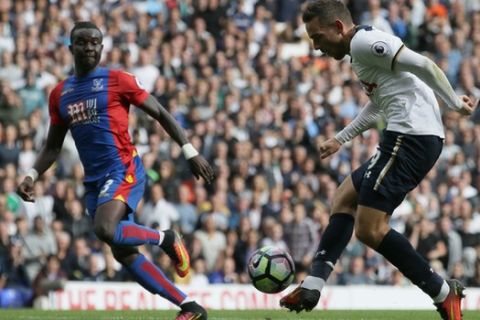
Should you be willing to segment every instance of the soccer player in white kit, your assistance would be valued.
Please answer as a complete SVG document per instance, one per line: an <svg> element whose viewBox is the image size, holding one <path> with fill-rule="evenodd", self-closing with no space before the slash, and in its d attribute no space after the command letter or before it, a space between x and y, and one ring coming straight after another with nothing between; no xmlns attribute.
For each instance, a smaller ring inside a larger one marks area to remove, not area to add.
<svg viewBox="0 0 480 320"><path fill-rule="evenodd" d="M384 256L417 286L431 297L442 319L461 319L461 301L464 289L461 283L455 280L445 280L431 269L427 261L422 258L403 235L390 228L388 223L393 211L403 200L407 193L416 187L434 165L442 150L444 134L439 107L434 92L452 109L464 115L472 115L474 103L466 96L457 96L441 69L429 59L408 49L399 38L368 26L358 26L354 25L349 11L340 0L317 0L309 3L303 14L307 32L313 42L314 48L339 61L350 54L352 66L370 100L355 119L333 138L326 141L320 146L321 157L325 158L334 153L346 142L368 129L382 117L386 118L387 126L376 154L341 183L333 201L330 221L323 235L308 275L299 287L280 300L280 305L294 311L311 310L317 305L321 291L336 262L349 241L354 231L358 239Z"/></svg>

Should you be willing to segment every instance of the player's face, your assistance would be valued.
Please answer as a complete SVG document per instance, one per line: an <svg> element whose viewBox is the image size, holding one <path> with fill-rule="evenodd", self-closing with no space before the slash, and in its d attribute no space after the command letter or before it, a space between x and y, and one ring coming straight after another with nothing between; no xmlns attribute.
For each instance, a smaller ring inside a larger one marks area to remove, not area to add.
<svg viewBox="0 0 480 320"><path fill-rule="evenodd" d="M321 50L325 54L338 60L340 60L348 53L348 49L345 48L344 33L344 27L343 23L338 20L334 23L329 25L322 24L318 17L306 23L306 30L309 37L313 42L314 50Z"/></svg>
<svg viewBox="0 0 480 320"><path fill-rule="evenodd" d="M91 28L77 29L73 35L72 43L70 49L74 57L76 67L85 70L89 70L95 68L98 64L100 60L103 47L102 42L102 35L99 30Z"/></svg>

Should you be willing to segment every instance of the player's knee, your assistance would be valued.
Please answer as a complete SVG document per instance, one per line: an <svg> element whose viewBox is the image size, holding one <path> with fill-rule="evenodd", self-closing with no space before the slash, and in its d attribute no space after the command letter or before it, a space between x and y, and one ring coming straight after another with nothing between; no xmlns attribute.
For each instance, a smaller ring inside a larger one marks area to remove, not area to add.
<svg viewBox="0 0 480 320"><path fill-rule="evenodd" d="M356 236L358 240L367 245L370 247L375 248L379 245L383 238L382 232L373 228L369 225L365 225L359 224L355 227L355 236Z"/></svg>
<svg viewBox="0 0 480 320"><path fill-rule="evenodd" d="M352 201L347 201L348 199L340 195L334 197L332 208L332 214L339 213L345 213L350 214L355 217L356 208L356 204L351 202Z"/></svg>
<svg viewBox="0 0 480 320"><path fill-rule="evenodd" d="M111 246L113 257L119 262L124 265L130 265L135 259L139 253L138 249L134 247L123 247Z"/></svg>
<svg viewBox="0 0 480 320"><path fill-rule="evenodd" d="M113 239L114 239L115 229L107 225L103 225L95 224L94 228L94 232L99 239L107 243L112 243Z"/></svg>
<svg viewBox="0 0 480 320"><path fill-rule="evenodd" d="M332 206L331 213L332 215L338 213L349 214L355 217L355 215L356 211L354 207L348 206L344 206L341 205L337 206Z"/></svg>
<svg viewBox="0 0 480 320"><path fill-rule="evenodd" d="M351 177L349 177L344 180L335 193L334 198L332 204L332 214L337 213L345 213L350 214L354 217L356 214L358 197L356 189L354 187Z"/></svg>

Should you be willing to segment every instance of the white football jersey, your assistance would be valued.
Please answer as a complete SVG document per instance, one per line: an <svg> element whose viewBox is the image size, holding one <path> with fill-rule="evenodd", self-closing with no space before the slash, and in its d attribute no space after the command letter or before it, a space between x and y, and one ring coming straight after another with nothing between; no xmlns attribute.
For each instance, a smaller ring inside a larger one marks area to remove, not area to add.
<svg viewBox="0 0 480 320"><path fill-rule="evenodd" d="M444 138L444 132L439 105L432 89L412 73L406 72L399 72L392 70L395 57L404 44L398 37L375 29L369 26L358 26L356 32L351 41L350 50L352 68L357 75L366 93L370 98L372 102L384 111L387 123L387 130L416 135L434 135Z"/></svg>

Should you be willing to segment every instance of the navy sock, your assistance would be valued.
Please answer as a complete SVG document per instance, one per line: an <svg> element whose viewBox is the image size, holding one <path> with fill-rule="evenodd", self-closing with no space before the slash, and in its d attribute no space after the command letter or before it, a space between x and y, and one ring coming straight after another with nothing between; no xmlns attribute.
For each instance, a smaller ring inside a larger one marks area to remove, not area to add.
<svg viewBox="0 0 480 320"><path fill-rule="evenodd" d="M376 250L381 254L395 266L409 279L423 291L433 298L438 295L444 281L443 278L433 271L426 260L416 252L411 244L403 235L392 229L386 235Z"/></svg>
<svg viewBox="0 0 480 320"><path fill-rule="evenodd" d="M341 254L352 237L354 226L354 219L352 215L344 213L336 213L331 216L330 221L323 235L312 263L311 272L312 276L321 278L327 280Z"/></svg>

